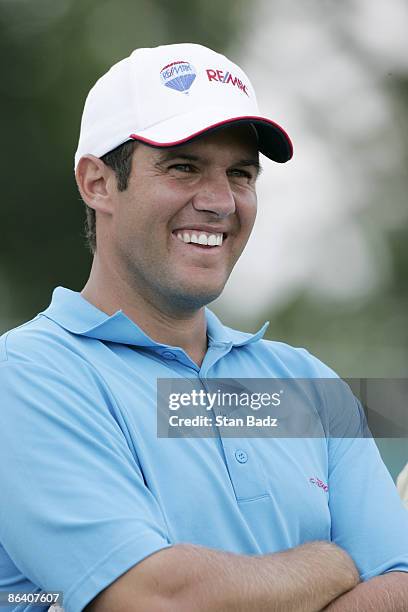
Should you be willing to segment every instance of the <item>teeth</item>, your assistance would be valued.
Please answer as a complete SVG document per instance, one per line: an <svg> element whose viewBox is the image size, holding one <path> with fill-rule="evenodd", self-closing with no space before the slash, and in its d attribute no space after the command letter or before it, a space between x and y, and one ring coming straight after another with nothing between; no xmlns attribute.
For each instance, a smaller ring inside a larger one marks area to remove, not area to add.
<svg viewBox="0 0 408 612"><path fill-rule="evenodd" d="M207 245L208 243L207 236L204 234L200 234L198 240L198 244L203 245Z"/></svg>
<svg viewBox="0 0 408 612"><path fill-rule="evenodd" d="M223 242L223 234L221 233L212 234L206 233L195 233L183 232L178 232L176 235L178 239L188 244L189 243L211 246L221 246Z"/></svg>

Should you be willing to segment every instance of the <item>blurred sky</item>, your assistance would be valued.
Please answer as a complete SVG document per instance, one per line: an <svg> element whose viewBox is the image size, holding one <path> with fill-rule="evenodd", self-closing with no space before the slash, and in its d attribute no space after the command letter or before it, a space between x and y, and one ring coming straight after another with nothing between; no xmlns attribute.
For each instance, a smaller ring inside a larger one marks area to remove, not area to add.
<svg viewBox="0 0 408 612"><path fill-rule="evenodd" d="M407 222L406 189L391 191L381 207L376 206L379 186L406 180L406 160L399 126L400 116L390 95L394 77L408 73L408 3L404 0L350 0L339 3L321 0L261 0L242 45L233 47L235 59L247 71L256 90L261 110L285 128L293 140L295 153L292 161L282 166L263 158L264 171L259 182L259 212L254 234L223 295L214 305L220 314L230 312L233 305L239 303L241 312L247 310L253 317L268 305L273 309L281 306L302 287L306 287L318 298L340 301L373 295L387 282L389 255L383 231ZM367 218L372 215L371 231L367 231Z"/></svg>

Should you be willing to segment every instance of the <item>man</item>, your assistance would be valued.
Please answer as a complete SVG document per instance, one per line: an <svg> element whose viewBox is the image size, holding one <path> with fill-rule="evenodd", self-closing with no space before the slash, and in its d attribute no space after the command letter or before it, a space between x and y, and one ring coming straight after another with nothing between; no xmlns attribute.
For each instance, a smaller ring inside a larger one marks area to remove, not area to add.
<svg viewBox="0 0 408 612"><path fill-rule="evenodd" d="M156 428L157 378L193 379L204 386L208 378L332 378L333 372L305 351L262 339L265 327L254 335L228 329L205 306L220 294L251 233L256 213L256 180L259 169L258 151L280 163L292 156L291 142L281 127L259 114L252 85L241 69L223 56L198 45L185 44L138 50L117 64L95 84L86 101L75 163L78 188L88 208L89 235L95 253L89 279L81 294L58 287L48 308L35 319L3 337L0 349L2 490L0 580L3 590L63 590L65 611L217 611L408 610L408 518L372 440L360 438L235 439L226 436L158 438Z"/></svg>

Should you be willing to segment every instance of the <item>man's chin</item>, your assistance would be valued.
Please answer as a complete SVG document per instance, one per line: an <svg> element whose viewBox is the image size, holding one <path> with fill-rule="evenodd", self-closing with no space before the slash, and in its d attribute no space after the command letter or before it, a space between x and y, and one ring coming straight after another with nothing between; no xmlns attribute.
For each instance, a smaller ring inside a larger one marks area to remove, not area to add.
<svg viewBox="0 0 408 612"><path fill-rule="evenodd" d="M197 310L217 299L222 292L224 285L220 287L212 287L211 290L207 287L198 288L200 287L191 288L191 286L183 292L181 291L173 294L170 299L172 306L180 310L189 311Z"/></svg>

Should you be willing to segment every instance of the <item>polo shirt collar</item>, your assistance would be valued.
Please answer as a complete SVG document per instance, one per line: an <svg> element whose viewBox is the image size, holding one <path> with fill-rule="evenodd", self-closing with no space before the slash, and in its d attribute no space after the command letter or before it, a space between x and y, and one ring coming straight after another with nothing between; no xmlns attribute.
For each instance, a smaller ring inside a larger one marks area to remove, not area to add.
<svg viewBox="0 0 408 612"><path fill-rule="evenodd" d="M233 346L241 346L255 342L262 339L269 325L269 321L265 322L259 331L254 334L247 333L224 326L215 314L206 307L207 335L212 343L230 344Z"/></svg>
<svg viewBox="0 0 408 612"><path fill-rule="evenodd" d="M159 343L150 338L143 330L120 310L110 316L97 308L89 302L79 293L63 287L57 287L53 292L51 305L39 315L47 317L71 333L105 341L144 347L167 346ZM241 346L255 342L262 338L269 324L267 321L256 334L249 334L229 328L223 325L213 312L206 308L207 334L211 344L222 344L234 346Z"/></svg>

